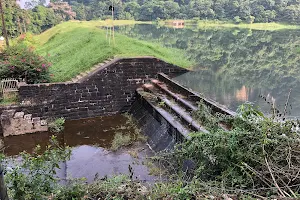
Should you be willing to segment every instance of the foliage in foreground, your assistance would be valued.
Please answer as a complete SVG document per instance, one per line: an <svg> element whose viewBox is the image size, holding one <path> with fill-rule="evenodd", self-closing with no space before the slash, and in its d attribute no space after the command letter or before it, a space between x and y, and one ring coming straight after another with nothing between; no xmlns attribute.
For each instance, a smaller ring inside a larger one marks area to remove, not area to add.
<svg viewBox="0 0 300 200"><path fill-rule="evenodd" d="M54 135L51 139L51 144L46 147L45 151L42 151L40 147L37 146L33 155L25 152L21 153L19 159L11 160L1 160L6 166L5 178L9 193L11 199L26 200L30 200L47 199L47 196L57 188L59 180L56 175L57 169L61 168L58 164L70 158L70 150L67 148L61 148L58 143Z"/></svg>
<svg viewBox="0 0 300 200"><path fill-rule="evenodd" d="M228 190L247 193L257 193L266 196L276 194L285 197L298 197L299 191L300 178L298 174L300 170L300 144L299 133L296 128L300 126L298 121L285 120L284 117L276 118L276 116L284 116L276 109L272 110L276 114L268 118L250 104L242 105L239 109L236 117L229 119L219 114L215 114L211 109L200 103L199 110L195 115L202 123L208 126L210 133L195 133L191 134L191 140L179 145L172 153L168 153L162 157L180 172L186 161L188 160L193 162L190 172L190 176L206 182L213 182L212 187L224 188L224 191ZM217 125L225 122L229 123L231 127L227 130Z"/></svg>

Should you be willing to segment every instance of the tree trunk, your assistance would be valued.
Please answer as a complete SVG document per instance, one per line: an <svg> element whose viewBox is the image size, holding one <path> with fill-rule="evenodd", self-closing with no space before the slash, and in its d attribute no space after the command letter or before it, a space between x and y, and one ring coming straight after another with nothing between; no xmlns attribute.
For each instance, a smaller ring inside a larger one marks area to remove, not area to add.
<svg viewBox="0 0 300 200"><path fill-rule="evenodd" d="M9 200L8 198L7 189L5 185L4 178L4 170L2 165L0 162L0 200Z"/></svg>
<svg viewBox="0 0 300 200"><path fill-rule="evenodd" d="M5 21L4 17L4 13L2 5L2 0L0 0L0 9L2 21L2 29L3 29L2 31L4 35L4 39L5 37L7 47L9 47L9 42L7 33Z"/></svg>
<svg viewBox="0 0 300 200"><path fill-rule="evenodd" d="M23 32L20 22L20 17L18 15L17 20L18 27L20 34L23 34Z"/></svg>

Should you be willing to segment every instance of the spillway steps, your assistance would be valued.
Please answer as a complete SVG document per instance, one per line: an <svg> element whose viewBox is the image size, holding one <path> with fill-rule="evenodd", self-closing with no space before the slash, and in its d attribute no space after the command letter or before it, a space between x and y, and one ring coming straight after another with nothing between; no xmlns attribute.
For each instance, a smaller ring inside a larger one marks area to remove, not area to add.
<svg viewBox="0 0 300 200"><path fill-rule="evenodd" d="M190 139L189 134L193 132L199 132L210 133L198 120L194 119L193 113L198 110L198 102L201 101L208 106L212 108L213 113L222 113L222 114L234 116L235 113L219 105L211 100L205 98L182 86L168 77L163 73L158 74L158 79L152 79L150 83L145 84L141 87L137 89L137 95L139 100L144 102L143 104L152 110L154 116L159 114L162 117L182 135L184 139ZM223 124L219 124L220 128L227 129L229 128Z"/></svg>

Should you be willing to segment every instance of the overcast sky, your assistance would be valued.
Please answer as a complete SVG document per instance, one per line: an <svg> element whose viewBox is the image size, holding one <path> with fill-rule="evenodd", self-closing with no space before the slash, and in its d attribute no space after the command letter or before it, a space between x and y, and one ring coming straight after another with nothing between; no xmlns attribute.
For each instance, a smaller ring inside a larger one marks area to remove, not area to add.
<svg viewBox="0 0 300 200"><path fill-rule="evenodd" d="M21 9L22 8L26 7L25 6L25 2L29 2L28 1L30 2L32 0L19 0L20 2ZM46 0L47 4L48 4L50 0Z"/></svg>

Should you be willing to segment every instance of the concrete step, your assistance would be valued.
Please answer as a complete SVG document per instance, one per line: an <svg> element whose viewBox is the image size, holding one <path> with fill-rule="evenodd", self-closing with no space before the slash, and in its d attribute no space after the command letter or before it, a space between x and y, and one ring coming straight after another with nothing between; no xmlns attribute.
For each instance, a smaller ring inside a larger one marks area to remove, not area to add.
<svg viewBox="0 0 300 200"><path fill-rule="evenodd" d="M166 84L158 80L153 79L152 81L151 79L151 83L161 91L172 98L173 99L180 104L186 109L192 111L196 111L198 108L197 103L188 99L186 96L184 96L181 94L176 93L170 90Z"/></svg>
<svg viewBox="0 0 300 200"><path fill-rule="evenodd" d="M168 110L169 109L164 108L158 104L156 97L156 96L148 92L145 92L142 88L138 88L137 91L138 99L142 100L144 105L149 108L152 109L152 113L156 116L156 115L160 115L162 117L173 127L181 134L184 139L188 139L190 138L189 134L194 131L192 130L187 126L184 126L179 118L175 115L171 114Z"/></svg>

